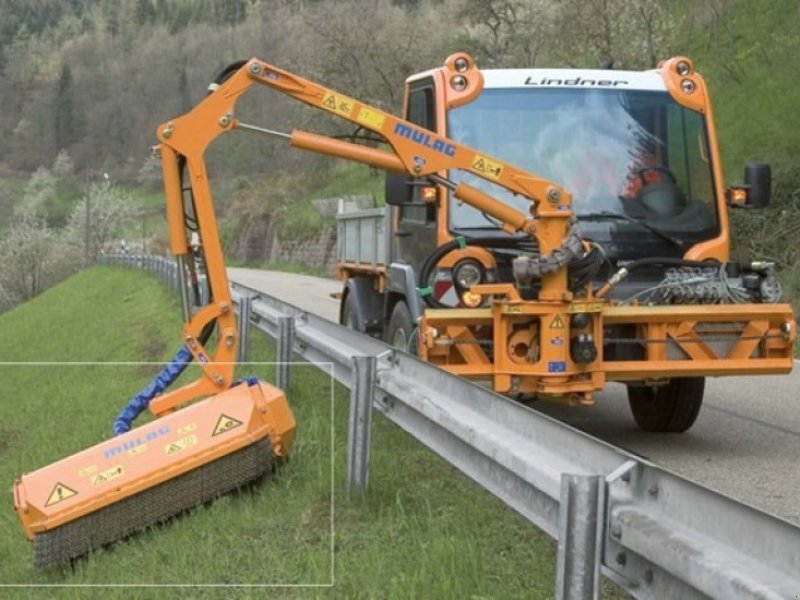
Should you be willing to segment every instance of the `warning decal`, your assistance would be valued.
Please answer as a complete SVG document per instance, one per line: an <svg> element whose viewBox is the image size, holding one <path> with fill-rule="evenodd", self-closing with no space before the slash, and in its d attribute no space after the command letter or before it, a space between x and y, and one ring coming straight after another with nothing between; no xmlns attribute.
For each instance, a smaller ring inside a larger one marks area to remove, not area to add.
<svg viewBox="0 0 800 600"><path fill-rule="evenodd" d="M78 473L79 477L86 477L93 474L97 471L97 465L92 465L81 469Z"/></svg>
<svg viewBox="0 0 800 600"><path fill-rule="evenodd" d="M355 105L355 101L345 96L330 93L326 93L323 97L321 104L321 107L329 111L345 117L349 117Z"/></svg>
<svg viewBox="0 0 800 600"><path fill-rule="evenodd" d="M378 129L382 128L385 120L384 115L366 108L361 108L358 113L356 119L361 124Z"/></svg>
<svg viewBox="0 0 800 600"><path fill-rule="evenodd" d="M472 162L470 167L472 171L489 177L495 179L499 179L503 167L498 163L478 154L476 154Z"/></svg>
<svg viewBox="0 0 800 600"><path fill-rule="evenodd" d="M103 484L110 480L114 479L120 476L124 473L122 465L116 465L116 466L106 470L94 476L91 480L92 486L96 487Z"/></svg>
<svg viewBox="0 0 800 600"><path fill-rule="evenodd" d="M148 450L148 448L147 444L141 444L127 451L130 456L135 456Z"/></svg>
<svg viewBox="0 0 800 600"><path fill-rule="evenodd" d="M45 504L46 507L56 504L68 499L77 494L76 491L59 482L54 487Z"/></svg>
<svg viewBox="0 0 800 600"><path fill-rule="evenodd" d="M560 315L556 314L551 322L550 327L552 329L563 329L565 328L564 323Z"/></svg>
<svg viewBox="0 0 800 600"><path fill-rule="evenodd" d="M196 423L190 423L178 429L178 433L181 435L189 433L195 430L197 426L196 427Z"/></svg>
<svg viewBox="0 0 800 600"><path fill-rule="evenodd" d="M167 456L171 456L180 452L196 444L197 442L197 436L193 434L177 440L165 446L164 450Z"/></svg>
<svg viewBox="0 0 800 600"><path fill-rule="evenodd" d="M568 313L594 312L601 312L603 308L603 302L593 302L591 303L573 303L568 306Z"/></svg>
<svg viewBox="0 0 800 600"><path fill-rule="evenodd" d="M237 427L242 425L243 423L240 421L224 414L222 414L219 418L213 432L212 437L219 435Z"/></svg>

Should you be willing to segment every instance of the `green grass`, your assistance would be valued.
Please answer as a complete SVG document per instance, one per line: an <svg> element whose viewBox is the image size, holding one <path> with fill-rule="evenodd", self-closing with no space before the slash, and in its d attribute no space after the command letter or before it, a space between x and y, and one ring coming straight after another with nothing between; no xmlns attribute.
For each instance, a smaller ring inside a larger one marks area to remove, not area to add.
<svg viewBox="0 0 800 600"><path fill-rule="evenodd" d="M101 596L114 598L209 597L258 597L427 598L550 598L554 585L555 543L386 420L376 414L369 491L364 499L349 501L343 497L347 417L347 390L336 385L332 432L330 377L311 365L297 365L289 397L298 422L298 436L291 460L272 478L248 490L232 494L159 527L97 552L69 568L37 573L31 566L31 551L8 498L0 514L0 581L7 583L50 584L155 583L326 583L330 581L331 461L333 456L335 503L335 587L285 590L141 589L105 588ZM120 268L95 267L70 279L0 318L0 361L162 361L171 355L179 338L179 312L176 300L150 276ZM0 480L8 490L16 476L108 438L111 423L122 404L153 374L153 366L40 366L2 365L5 401L0 406ZM252 336L252 361L271 360L275 350L259 335ZM47 589L52 597L94 596L88 588ZM43 589L4 589L4 597L41 597ZM240 367L271 380L272 367Z"/></svg>
<svg viewBox="0 0 800 600"><path fill-rule="evenodd" d="M727 14L710 44L705 42L707 34L698 32L691 55L710 86L728 183L742 180L745 161L762 160L780 165L800 155L800 112L796 109L800 101L800 59L800 38L794 33L800 26L800 6L793 0L745 0L735 4Z"/></svg>
<svg viewBox="0 0 800 600"><path fill-rule="evenodd" d="M321 215L312 203L316 199L324 199L348 196L365 196L374 198L378 206L383 205L384 187L383 173L376 174L366 166L357 164L343 164L322 174L315 174L309 180L309 192L307 196L288 206L281 220L281 230L288 239L311 237L325 225L333 222L333 217Z"/></svg>
<svg viewBox="0 0 800 600"><path fill-rule="evenodd" d="M376 176L374 171L366 166L357 164L342 164L331 172L327 178L329 182L314 191L312 198L326 198L348 196L370 196L375 198L379 206L383 205L384 187L384 173L379 171Z"/></svg>

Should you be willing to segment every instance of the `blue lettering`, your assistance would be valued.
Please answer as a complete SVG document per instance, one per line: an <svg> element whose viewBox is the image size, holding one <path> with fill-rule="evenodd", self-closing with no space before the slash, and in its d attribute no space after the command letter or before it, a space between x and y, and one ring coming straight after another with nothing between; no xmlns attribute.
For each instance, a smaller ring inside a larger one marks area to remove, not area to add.
<svg viewBox="0 0 800 600"><path fill-rule="evenodd" d="M170 429L168 425L165 425L155 431L150 431L142 438L141 436L127 441L104 452L104 458L111 458L131 449L150 441L154 440L169 433Z"/></svg>
<svg viewBox="0 0 800 600"><path fill-rule="evenodd" d="M394 133L399 135L413 142L443 154L451 157L455 156L456 150L456 146L439 139L434 138L430 135L421 130L417 130L402 123L397 123L394 129Z"/></svg>

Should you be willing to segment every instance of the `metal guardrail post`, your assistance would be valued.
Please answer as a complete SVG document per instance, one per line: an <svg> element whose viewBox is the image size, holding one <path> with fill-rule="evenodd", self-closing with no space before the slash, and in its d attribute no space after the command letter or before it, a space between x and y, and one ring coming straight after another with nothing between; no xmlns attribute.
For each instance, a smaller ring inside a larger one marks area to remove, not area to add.
<svg viewBox="0 0 800 600"><path fill-rule="evenodd" d="M561 487L558 532L558 545L555 596L556 600L582 600L588 598L599 599L600 583L599 585L602 539L601 503L604 496L604 477L597 475L577 475L564 473L561 477Z"/></svg>
<svg viewBox="0 0 800 600"><path fill-rule="evenodd" d="M238 315L238 337L237 362L243 363L248 361L249 357L249 330L251 314L252 301L249 296L244 296L239 300Z"/></svg>
<svg viewBox="0 0 800 600"><path fill-rule="evenodd" d="M276 385L287 393L291 383L291 368L292 354L295 338L295 324L294 317L288 316L282 316L277 319L278 325L277 350L276 381Z"/></svg>
<svg viewBox="0 0 800 600"><path fill-rule="evenodd" d="M201 308L205 306L209 303L210 297L207 279L206 275L199 275L198 278L198 286L200 294L200 302Z"/></svg>
<svg viewBox="0 0 800 600"><path fill-rule="evenodd" d="M346 488L348 497L354 494L362 494L367 490L369 474L372 403L376 376L376 369L377 359L373 356L354 356L353 361L354 372L350 398L347 452L347 471Z"/></svg>
<svg viewBox="0 0 800 600"><path fill-rule="evenodd" d="M175 291L179 291L178 276L178 266L174 261L170 261L170 272L169 270L170 278L170 287Z"/></svg>

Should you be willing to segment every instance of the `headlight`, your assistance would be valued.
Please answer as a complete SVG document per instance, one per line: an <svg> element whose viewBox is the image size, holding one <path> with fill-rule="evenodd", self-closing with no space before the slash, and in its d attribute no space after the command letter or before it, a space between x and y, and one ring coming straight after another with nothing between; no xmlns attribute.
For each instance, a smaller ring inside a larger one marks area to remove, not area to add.
<svg viewBox="0 0 800 600"><path fill-rule="evenodd" d="M453 270L453 278L456 284L462 289L467 289L482 282L484 272L483 267L479 262L472 259L465 259L456 264Z"/></svg>
<svg viewBox="0 0 800 600"><path fill-rule="evenodd" d="M457 91L462 91L467 88L468 82L467 78L462 75L456 75L451 78L450 83L452 88Z"/></svg>

